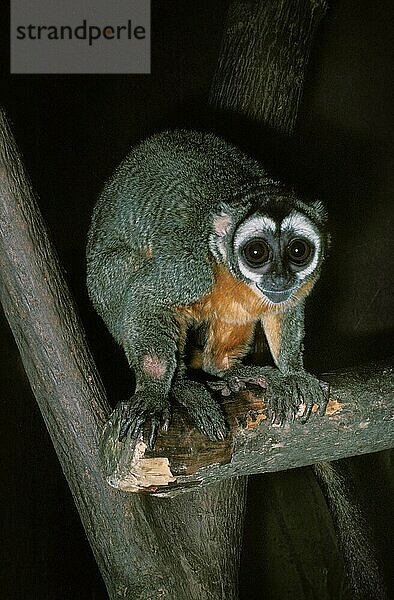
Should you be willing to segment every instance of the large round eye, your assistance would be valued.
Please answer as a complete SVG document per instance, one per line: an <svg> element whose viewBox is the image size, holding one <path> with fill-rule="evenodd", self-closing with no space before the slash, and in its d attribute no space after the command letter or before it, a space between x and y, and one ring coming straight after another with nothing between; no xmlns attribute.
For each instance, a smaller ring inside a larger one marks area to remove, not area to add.
<svg viewBox="0 0 394 600"><path fill-rule="evenodd" d="M312 246L307 240L301 239L293 239L288 245L286 249L289 260L293 263L297 265L302 265L307 263L312 253Z"/></svg>
<svg viewBox="0 0 394 600"><path fill-rule="evenodd" d="M242 249L243 256L248 264L253 267L258 267L263 265L269 260L270 256L270 248L264 239L257 238L252 240L251 240L244 245Z"/></svg>

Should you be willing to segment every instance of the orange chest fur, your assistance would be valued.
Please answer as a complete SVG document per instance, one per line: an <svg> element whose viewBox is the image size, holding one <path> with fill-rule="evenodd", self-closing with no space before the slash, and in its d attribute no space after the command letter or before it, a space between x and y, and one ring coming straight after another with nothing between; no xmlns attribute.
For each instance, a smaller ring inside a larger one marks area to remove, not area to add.
<svg viewBox="0 0 394 600"><path fill-rule="evenodd" d="M264 303L246 284L232 276L223 265L215 265L214 269L215 277L215 283L211 291L197 302L187 306L178 307L177 313L183 334L180 339L185 339L186 330L188 325L197 325L204 322L207 326L207 334L204 348L196 351L190 365L196 368L203 368L206 372L217 374L227 369L246 354L252 340L255 324L267 309Z"/></svg>

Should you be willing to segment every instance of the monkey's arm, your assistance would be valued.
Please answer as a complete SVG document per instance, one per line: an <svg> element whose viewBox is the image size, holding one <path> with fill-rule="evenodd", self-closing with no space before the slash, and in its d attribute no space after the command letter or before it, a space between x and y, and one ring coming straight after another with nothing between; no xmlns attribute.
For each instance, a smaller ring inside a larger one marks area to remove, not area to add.
<svg viewBox="0 0 394 600"><path fill-rule="evenodd" d="M319 413L323 415L328 400L318 380L313 376L305 371L303 365L304 312L304 304L302 302L282 312L267 312L262 319L263 327L273 359L279 370L284 376L283 382L289 386L289 392L293 400L292 404L303 401L305 405L304 413L302 418L305 422L310 416L314 404L319 405Z"/></svg>
<svg viewBox="0 0 394 600"><path fill-rule="evenodd" d="M177 317L173 305L198 297L201 289L195 287L191 271L201 277L201 269L207 268L206 263L178 258L178 272L174 274L172 267L176 260L164 260L152 258L153 252L146 252L124 243L117 243L111 250L103 249L90 255L88 263L88 289L96 308L103 318L114 337L123 348L130 366L134 371L136 382L135 394L127 401L121 402L116 407L114 417L121 421L120 440L129 434L131 439L138 439L142 430L147 434L149 446L153 447L160 423L166 428L170 417L170 397L174 398L186 406L188 412L199 429L211 439L223 439L226 429L224 417L219 405L210 395L203 385L196 382L189 382L180 369L180 359L186 331ZM202 278L206 287L210 285L209 272ZM186 283L182 286L178 285L180 280ZM144 426L149 424L149 432Z"/></svg>
<svg viewBox="0 0 394 600"><path fill-rule="evenodd" d="M266 338L273 358L279 370L285 374L302 371L303 367L302 344L304 336L304 308L303 304L299 304L294 307L289 308L283 311L268 311L263 315L261 320Z"/></svg>
<svg viewBox="0 0 394 600"><path fill-rule="evenodd" d="M124 349L127 359L135 374L136 384L135 393L128 402L122 402L118 405L116 410L121 413L121 420L120 439L123 439L130 429L132 438L137 438L145 422L150 421L149 446L153 447L159 426L168 427L170 416L170 408L168 396L176 365L177 335L176 325L168 311L162 308L152 306L138 298L138 291L133 299L127 302L120 331L118 336Z"/></svg>
<svg viewBox="0 0 394 600"><path fill-rule="evenodd" d="M153 448L160 424L167 430L170 418L170 398L177 400L186 407L189 414L202 433L215 440L224 438L226 430L225 419L219 406L202 384L188 381L179 367L179 350L181 333L172 311L166 307L160 307L139 296L138 290L133 292L125 304L124 314L118 335L129 363L135 374L136 386L134 395L126 402L119 403L116 409L116 415L120 417L120 439L124 439L130 430L130 439L138 439L145 424L149 424L148 447Z"/></svg>

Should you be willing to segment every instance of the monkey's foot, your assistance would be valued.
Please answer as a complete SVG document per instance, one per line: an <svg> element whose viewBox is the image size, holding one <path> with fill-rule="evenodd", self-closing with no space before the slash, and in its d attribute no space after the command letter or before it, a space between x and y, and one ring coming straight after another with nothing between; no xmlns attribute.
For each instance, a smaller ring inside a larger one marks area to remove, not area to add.
<svg viewBox="0 0 394 600"><path fill-rule="evenodd" d="M319 406L319 415L324 414L328 399L327 395L316 378L304 371L288 374L281 373L278 369L271 367L264 367L239 365L230 369L224 376L222 380L208 383L212 389L220 391L222 395L227 396L232 393L236 393L245 388L248 384L258 386L266 389L266 398L272 423L276 425L282 425L286 422L294 420L299 414L300 405L304 404L304 410L300 420L304 423L309 419L314 403Z"/></svg>
<svg viewBox="0 0 394 600"><path fill-rule="evenodd" d="M168 429L170 418L170 405L166 398L156 396L150 391L141 390L135 393L129 401L119 403L116 407L114 412L117 413L120 419L120 425L119 440L123 441L129 433L132 440L138 439L146 423L149 424L148 448L152 449L155 443L160 425L165 431Z"/></svg>
<svg viewBox="0 0 394 600"><path fill-rule="evenodd" d="M227 432L227 428L224 416L219 404L211 395L203 384L180 377L173 382L171 390L171 394L172 398L185 407L196 426L205 436L214 441L220 441L224 439Z"/></svg>

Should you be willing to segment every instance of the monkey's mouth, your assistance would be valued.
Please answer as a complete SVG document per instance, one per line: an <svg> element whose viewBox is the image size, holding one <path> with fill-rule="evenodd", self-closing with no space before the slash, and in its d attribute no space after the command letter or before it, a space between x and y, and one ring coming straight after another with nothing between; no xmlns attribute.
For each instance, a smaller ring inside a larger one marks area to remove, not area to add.
<svg viewBox="0 0 394 600"><path fill-rule="evenodd" d="M279 303L287 301L291 297L293 293L295 288L292 288L284 290L279 291L262 289L263 288L259 288L263 293L267 299L274 303Z"/></svg>

